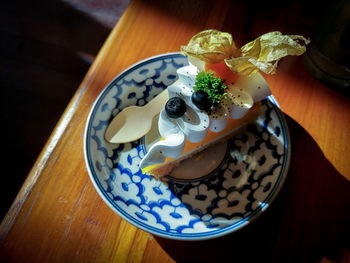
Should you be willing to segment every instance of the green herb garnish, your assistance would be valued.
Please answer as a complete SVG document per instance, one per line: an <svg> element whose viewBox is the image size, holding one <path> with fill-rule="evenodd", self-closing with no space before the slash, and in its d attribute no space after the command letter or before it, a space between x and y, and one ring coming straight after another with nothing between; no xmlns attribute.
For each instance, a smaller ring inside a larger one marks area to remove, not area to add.
<svg viewBox="0 0 350 263"><path fill-rule="evenodd" d="M215 77L213 73L207 73L203 71L197 74L195 86L192 88L196 91L200 91L201 90L207 93L209 98L213 103L215 105L219 104L224 96L226 95L226 91L227 87L224 83L226 82L219 77Z"/></svg>

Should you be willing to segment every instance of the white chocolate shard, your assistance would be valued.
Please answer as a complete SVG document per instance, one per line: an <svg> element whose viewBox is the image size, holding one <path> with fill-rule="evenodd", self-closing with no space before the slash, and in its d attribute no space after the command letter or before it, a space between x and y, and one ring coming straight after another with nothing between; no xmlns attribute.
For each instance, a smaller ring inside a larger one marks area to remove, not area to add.
<svg viewBox="0 0 350 263"><path fill-rule="evenodd" d="M225 129L227 125L229 120L229 116L228 109L222 106L216 106L210 114L210 125L209 129L214 132L220 132Z"/></svg>
<svg viewBox="0 0 350 263"><path fill-rule="evenodd" d="M239 119L243 117L249 110L254 104L254 101L252 96L248 93L243 90L238 89L236 85L228 87L227 98L232 102L232 106L230 110L230 117L233 119Z"/></svg>
<svg viewBox="0 0 350 263"><path fill-rule="evenodd" d="M256 73L249 76L243 76L245 75L240 76L235 84L235 86L239 89L241 89L252 96L254 103L260 101L264 99L268 96L272 94L267 83L260 73Z"/></svg>

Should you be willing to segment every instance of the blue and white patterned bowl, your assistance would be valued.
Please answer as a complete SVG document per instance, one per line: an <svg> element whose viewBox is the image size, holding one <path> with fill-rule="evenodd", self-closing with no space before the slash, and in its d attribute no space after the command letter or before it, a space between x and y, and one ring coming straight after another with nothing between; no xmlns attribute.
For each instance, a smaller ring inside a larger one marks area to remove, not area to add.
<svg viewBox="0 0 350 263"><path fill-rule="evenodd" d="M248 224L270 205L282 186L288 169L290 157L290 141L285 119L272 95L263 101L263 110L258 120L250 125L244 133L222 144L219 151L224 151L219 165L209 173L198 170L198 174L188 179L170 175L160 181L142 173L138 164L147 151L143 139L130 143L122 144L110 144L104 138L105 131L112 118L124 108L133 105L144 105L177 79L176 70L187 64L187 59L178 53L170 53L149 58L138 63L127 69L115 78L101 93L94 104L87 120L84 142L84 151L87 168L93 184L104 201L120 216L137 227L152 234L172 239L187 240L198 240L214 238L230 233Z"/></svg>

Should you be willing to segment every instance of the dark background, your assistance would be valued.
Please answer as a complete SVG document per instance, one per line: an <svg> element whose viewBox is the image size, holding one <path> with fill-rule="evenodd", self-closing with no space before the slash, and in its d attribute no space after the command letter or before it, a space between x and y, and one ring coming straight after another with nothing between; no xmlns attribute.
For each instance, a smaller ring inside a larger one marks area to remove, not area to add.
<svg viewBox="0 0 350 263"><path fill-rule="evenodd" d="M0 220L3 218L60 117L75 92L109 33L128 5L129 0L67 0L63 1L55 0L40 0L24 1L14 0L2 2L0 10L0 76L1 98L1 162L2 166L0 196Z"/></svg>

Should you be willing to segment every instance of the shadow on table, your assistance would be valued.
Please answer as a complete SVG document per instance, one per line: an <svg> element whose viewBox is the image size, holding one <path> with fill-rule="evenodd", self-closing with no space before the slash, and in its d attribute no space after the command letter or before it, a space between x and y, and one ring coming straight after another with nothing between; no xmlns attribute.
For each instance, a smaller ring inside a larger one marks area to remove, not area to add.
<svg viewBox="0 0 350 263"><path fill-rule="evenodd" d="M291 118L287 117L292 143L292 155L290 167L286 181L279 195L268 209L256 220L246 227L231 234L223 237L204 241L178 241L156 237L157 241L169 255L177 262L215 262L219 260L223 262L260 262L318 262L325 257L331 260L341 259L345 250L350 248L349 238L350 234L350 184L332 165L325 157L316 143L306 131Z"/></svg>

